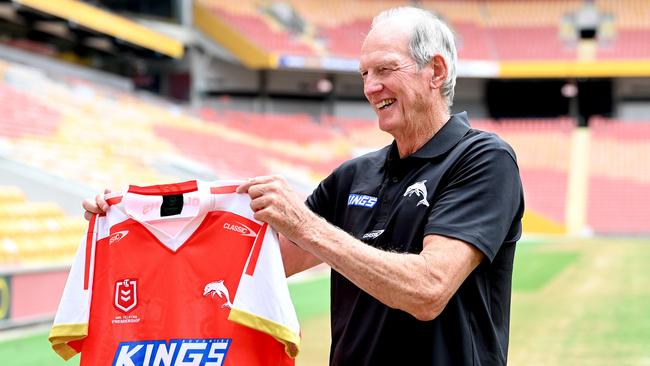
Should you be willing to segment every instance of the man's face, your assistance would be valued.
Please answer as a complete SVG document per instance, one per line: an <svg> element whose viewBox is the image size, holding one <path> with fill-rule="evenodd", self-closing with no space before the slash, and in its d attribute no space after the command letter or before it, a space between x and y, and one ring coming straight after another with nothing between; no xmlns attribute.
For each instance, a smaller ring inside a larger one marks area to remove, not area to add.
<svg viewBox="0 0 650 366"><path fill-rule="evenodd" d="M425 119L431 118L432 98L432 89L430 83L433 73L432 67L427 66L418 71L416 63L411 57L408 48L408 35L393 23L383 21L370 31L362 46L360 60L360 70L364 85L364 94L377 114L380 129L392 134L395 138L411 136L426 125Z"/></svg>

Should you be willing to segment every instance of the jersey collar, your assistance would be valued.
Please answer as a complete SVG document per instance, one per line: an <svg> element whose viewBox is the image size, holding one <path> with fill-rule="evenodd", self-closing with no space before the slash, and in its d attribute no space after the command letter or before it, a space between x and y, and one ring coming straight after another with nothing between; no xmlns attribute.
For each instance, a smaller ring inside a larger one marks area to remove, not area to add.
<svg viewBox="0 0 650 366"><path fill-rule="evenodd" d="M457 114L453 114L446 124L426 143L414 153L407 157L424 158L433 158L445 153L455 146L470 129L467 112L462 112ZM393 161L400 160L395 141L394 140L389 149L387 157L387 163Z"/></svg>

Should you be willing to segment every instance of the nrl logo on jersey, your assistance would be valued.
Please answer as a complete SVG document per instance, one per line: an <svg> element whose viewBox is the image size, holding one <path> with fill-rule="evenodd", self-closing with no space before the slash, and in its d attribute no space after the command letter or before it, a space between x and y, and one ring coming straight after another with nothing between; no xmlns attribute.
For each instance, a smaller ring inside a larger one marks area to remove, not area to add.
<svg viewBox="0 0 650 366"><path fill-rule="evenodd" d="M115 287L114 306L119 310L125 313L127 313L134 309L137 305L138 301L137 294L137 279L123 279L116 282Z"/></svg>
<svg viewBox="0 0 650 366"><path fill-rule="evenodd" d="M219 366L223 365L232 339L228 338L216 338L214 339L173 339L168 341L162 340L152 340L128 342L121 342L117 347L113 361L112 366L181 366L185 365L208 366Z"/></svg>
<svg viewBox="0 0 650 366"><path fill-rule="evenodd" d="M429 207L429 203L426 198L428 194L425 184L428 180L424 180L415 183L408 187L403 195L403 197L415 195L417 197L423 197L416 205L416 207L420 205L425 205L423 206Z"/></svg>

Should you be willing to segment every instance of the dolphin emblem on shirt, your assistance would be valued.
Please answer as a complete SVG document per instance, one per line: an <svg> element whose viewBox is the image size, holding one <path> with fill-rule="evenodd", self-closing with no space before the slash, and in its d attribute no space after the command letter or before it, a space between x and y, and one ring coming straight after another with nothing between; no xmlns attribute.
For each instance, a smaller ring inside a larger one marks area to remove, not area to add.
<svg viewBox="0 0 650 366"><path fill-rule="evenodd" d="M203 296L211 295L213 298L216 294L221 298L225 298L226 302L220 307L225 307L232 308L232 303L230 302L228 289L226 287L223 280L219 280L209 283L204 287Z"/></svg>
<svg viewBox="0 0 650 366"><path fill-rule="evenodd" d="M413 184L407 188L403 196L410 196L414 194L418 197L422 196L422 198L416 205L416 207L422 204L429 208L429 204L427 200L427 189L425 184L428 180L423 180Z"/></svg>

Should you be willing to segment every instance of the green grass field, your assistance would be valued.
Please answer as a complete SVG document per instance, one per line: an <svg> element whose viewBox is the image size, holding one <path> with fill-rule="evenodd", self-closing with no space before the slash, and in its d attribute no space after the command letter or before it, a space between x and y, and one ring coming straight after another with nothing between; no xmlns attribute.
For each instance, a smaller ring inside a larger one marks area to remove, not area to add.
<svg viewBox="0 0 650 366"><path fill-rule="evenodd" d="M518 245L513 282L513 290L509 365L519 366L554 365L650 365L650 255L650 240L609 238L584 240L559 239L548 242L522 243ZM291 291L301 321L303 337L302 350L297 362L298 366L323 366L327 364L329 343L328 292L328 279L319 280L291 285ZM50 349L44 332L34 335L0 343L0 358L2 366L45 366L78 365L78 358L63 363Z"/></svg>

